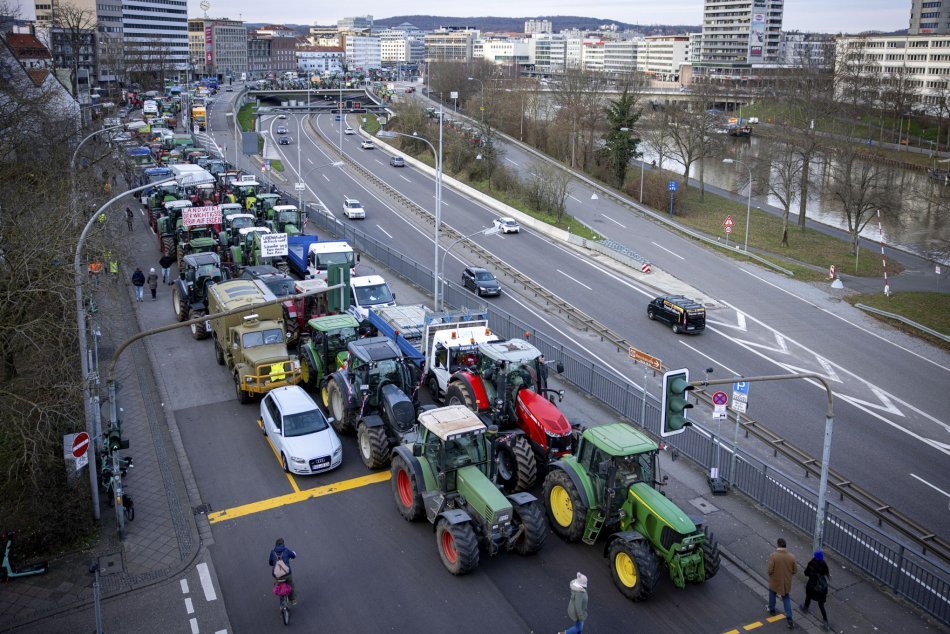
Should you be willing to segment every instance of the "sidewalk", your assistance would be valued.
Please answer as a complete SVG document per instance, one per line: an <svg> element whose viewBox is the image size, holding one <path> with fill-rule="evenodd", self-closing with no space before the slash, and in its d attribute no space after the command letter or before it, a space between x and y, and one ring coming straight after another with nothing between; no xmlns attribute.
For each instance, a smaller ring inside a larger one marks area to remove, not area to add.
<svg viewBox="0 0 950 634"><path fill-rule="evenodd" d="M43 619L86 611L90 616L87 630L94 630L91 607L93 576L89 571L90 564L98 563L103 599L146 588L176 577L198 559L208 541L200 532L193 509L199 496L173 421L166 418L146 344L139 342L124 351L116 366L117 398L123 435L132 445L122 454L134 456L134 465L122 483L135 502L135 521L126 523L126 541L119 542L114 510L108 507L100 491L101 516L99 540L89 547L50 561L50 571L45 575L12 580L0 591L0 632L40 623ZM140 330L133 301L133 292L128 280L137 265L147 272L156 253L155 239L141 215L136 216L134 233L127 232L123 214L114 211L110 223L119 243L129 236L118 280L103 279L99 289L92 292L99 311L89 317L91 330L98 326L101 332L98 355L102 377L101 394L104 428L108 427L109 413L107 374L111 356L120 344Z"/></svg>

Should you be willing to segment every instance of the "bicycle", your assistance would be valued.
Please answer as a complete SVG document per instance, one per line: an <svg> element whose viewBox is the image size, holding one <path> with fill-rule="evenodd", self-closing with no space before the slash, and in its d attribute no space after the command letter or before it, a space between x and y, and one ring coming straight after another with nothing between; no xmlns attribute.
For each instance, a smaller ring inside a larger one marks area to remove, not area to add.
<svg viewBox="0 0 950 634"><path fill-rule="evenodd" d="M4 582L11 578L30 576L34 575L45 574L49 570L48 562L40 562L14 569L11 564L10 555L14 533L11 531L5 532L6 542L2 563L0 567L0 577Z"/></svg>
<svg viewBox="0 0 950 634"><path fill-rule="evenodd" d="M280 577L275 580L275 584L272 592L279 598L279 607L282 620L285 626L290 624L290 595L292 591L291 585L286 581L286 577Z"/></svg>

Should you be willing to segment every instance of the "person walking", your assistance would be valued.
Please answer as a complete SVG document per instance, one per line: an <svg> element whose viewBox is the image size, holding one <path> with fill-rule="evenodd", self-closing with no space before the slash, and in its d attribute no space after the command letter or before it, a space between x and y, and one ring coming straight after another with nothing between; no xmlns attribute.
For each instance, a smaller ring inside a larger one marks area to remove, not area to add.
<svg viewBox="0 0 950 634"><path fill-rule="evenodd" d="M281 578L292 588L289 597L291 605L296 605L296 590L292 578L292 572L290 564L290 560L296 558L296 553L285 546L284 538L278 538L269 556L269 565L275 570L271 573L276 579ZM286 566L286 572L281 577L277 577L275 566L278 560L282 561Z"/></svg>
<svg viewBox="0 0 950 634"><path fill-rule="evenodd" d="M88 264L88 272L90 276L93 281L94 288L99 288L99 282L103 268L102 262L97 261L93 261Z"/></svg>
<svg viewBox="0 0 950 634"><path fill-rule="evenodd" d="M133 232L133 227L134 215L130 207L127 207L126 211L128 231Z"/></svg>
<svg viewBox="0 0 950 634"><path fill-rule="evenodd" d="M140 268L137 267L131 278L132 283L135 288L136 301L141 302L143 301L144 290L144 286L146 279L144 274Z"/></svg>
<svg viewBox="0 0 950 634"><path fill-rule="evenodd" d="M571 596L569 601L568 610L568 616L575 622L572 626L558 634L582 634L584 627L584 623L588 617L588 608L587 577L578 571L575 578L570 583Z"/></svg>
<svg viewBox="0 0 950 634"><path fill-rule="evenodd" d="M768 610L771 615L776 615L776 596L781 596L788 628L793 630L794 626L790 595L792 580L797 571L797 563L794 556L787 551L787 545L784 538L777 538L777 549L770 555L768 562L769 595Z"/></svg>
<svg viewBox="0 0 950 634"><path fill-rule="evenodd" d="M150 268L149 274L147 278L147 283L151 293L152 300L156 301L157 288L158 284L158 276L156 272L155 268Z"/></svg>
<svg viewBox="0 0 950 634"><path fill-rule="evenodd" d="M165 284L172 285L170 269L172 265L177 260L166 253L160 258L159 262L162 272L162 282Z"/></svg>
<svg viewBox="0 0 950 634"><path fill-rule="evenodd" d="M825 561L823 551L819 550L815 552L813 557L804 570L804 575L807 579L805 587L805 602L799 607L804 612L808 612L812 600L816 601L823 619L822 626L824 630L830 630L825 604L829 587L830 572L829 567Z"/></svg>

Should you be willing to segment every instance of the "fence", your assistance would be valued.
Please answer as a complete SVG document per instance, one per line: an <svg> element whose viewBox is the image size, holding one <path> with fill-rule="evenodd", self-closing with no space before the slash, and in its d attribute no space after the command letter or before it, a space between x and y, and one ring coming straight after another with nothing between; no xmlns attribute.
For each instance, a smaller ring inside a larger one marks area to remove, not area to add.
<svg viewBox="0 0 950 634"><path fill-rule="evenodd" d="M873 578L945 623L950 622L950 570L938 563L930 561L830 500L826 508L824 547L833 550ZM728 440L694 424L683 433L666 439L670 445L708 471L713 466L734 487L806 534L813 534L815 526L817 493L741 449L735 450ZM586 356L569 348L504 311L488 305L489 325L502 338L523 338L530 332L531 342L548 358L563 361L563 378L601 402L619 416L634 422L655 436L659 434L660 410L657 400L643 391ZM347 240L356 248L412 283L423 288L433 288L433 270L410 259L351 225L341 222L310 205L307 210L308 219L317 229ZM448 281L442 288L446 306L462 308L475 298L470 292Z"/></svg>

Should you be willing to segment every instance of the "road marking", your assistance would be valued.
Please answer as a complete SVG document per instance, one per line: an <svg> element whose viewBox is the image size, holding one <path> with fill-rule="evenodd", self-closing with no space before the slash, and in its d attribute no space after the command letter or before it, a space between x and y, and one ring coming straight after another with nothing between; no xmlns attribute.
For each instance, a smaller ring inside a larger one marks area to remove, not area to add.
<svg viewBox="0 0 950 634"><path fill-rule="evenodd" d="M207 563L202 562L196 566L206 601L210 602L216 600L217 598L213 585Z"/></svg>
<svg viewBox="0 0 950 634"><path fill-rule="evenodd" d="M283 465L279 453L276 449L269 436L265 434L265 438L272 451L277 459L278 463L283 471ZM285 471L284 474L287 478L292 488L295 492L299 492L299 488L296 483L291 473ZM258 418L258 427L262 429L263 424Z"/></svg>
<svg viewBox="0 0 950 634"><path fill-rule="evenodd" d="M572 280L573 281L589 290L593 290L589 286L581 282L575 278L565 273L559 269L556 269L557 272Z"/></svg>
<svg viewBox="0 0 950 634"><path fill-rule="evenodd" d="M378 159L374 159L375 161L381 165L385 165L386 164L382 161Z"/></svg>
<svg viewBox="0 0 950 634"><path fill-rule="evenodd" d="M377 223L377 228L381 231L388 237L393 240L393 236L391 235L384 229L379 225Z"/></svg>
<svg viewBox="0 0 950 634"><path fill-rule="evenodd" d="M601 214L604 218L625 229L627 228L626 226L611 218L605 214Z"/></svg>
<svg viewBox="0 0 950 634"><path fill-rule="evenodd" d="M516 166L520 165L515 161L509 158L510 157L505 157L505 160L511 163Z"/></svg>
<svg viewBox="0 0 950 634"><path fill-rule="evenodd" d="M723 633L726 634L740 634L744 631L752 631L762 627L769 623L774 623L785 619L784 614L776 614L765 619L765 622L757 621L741 626L741 628L736 628Z"/></svg>
<svg viewBox="0 0 950 634"><path fill-rule="evenodd" d="M727 366L708 355L702 352L696 348L682 341L678 342L690 349L696 353L717 364L737 377L743 376L741 374L733 370Z"/></svg>
<svg viewBox="0 0 950 634"><path fill-rule="evenodd" d="M568 197L574 200L579 203L582 202L582 201L574 196L569 194Z"/></svg>
<svg viewBox="0 0 950 634"><path fill-rule="evenodd" d="M181 579L180 581L181 589L183 594L188 594L189 592L189 587L187 579Z"/></svg>
<svg viewBox="0 0 950 634"><path fill-rule="evenodd" d="M682 260L686 259L685 258L662 246L655 242L651 242L652 244L678 258Z"/></svg>
<svg viewBox="0 0 950 634"><path fill-rule="evenodd" d="M408 182L412 182L411 180L401 174L400 173L399 177L404 179L404 180Z"/></svg>
<svg viewBox="0 0 950 634"><path fill-rule="evenodd" d="M314 164L311 158L308 157L307 160L311 165Z"/></svg>
<svg viewBox="0 0 950 634"><path fill-rule="evenodd" d="M185 599L185 605L187 614L192 614L194 613L194 609L192 600L190 597L186 598Z"/></svg>
<svg viewBox="0 0 950 634"><path fill-rule="evenodd" d="M948 493L939 488L927 481L913 473L908 474L914 478L937 491L950 499L950 493Z"/></svg>
<svg viewBox="0 0 950 634"><path fill-rule="evenodd" d="M191 628L191 630L192 634L199 634L199 629L198 625L197 620L196 618L191 618L189 621Z"/></svg>
<svg viewBox="0 0 950 634"><path fill-rule="evenodd" d="M320 175L326 180L328 181L326 182L330 182L330 180L327 175L323 174Z"/></svg>
<svg viewBox="0 0 950 634"><path fill-rule="evenodd" d="M391 478L389 471L384 471L331 484L325 485L275 497L208 514L208 520L212 524L245 516L316 498L387 481Z"/></svg>

